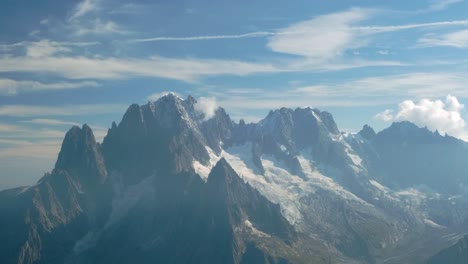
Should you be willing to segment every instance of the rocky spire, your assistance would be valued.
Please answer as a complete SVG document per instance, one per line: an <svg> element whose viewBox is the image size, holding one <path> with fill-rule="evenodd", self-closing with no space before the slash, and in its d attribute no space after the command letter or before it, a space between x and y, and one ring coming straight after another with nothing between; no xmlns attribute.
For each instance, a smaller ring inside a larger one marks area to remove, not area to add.
<svg viewBox="0 0 468 264"><path fill-rule="evenodd" d="M66 134L54 169L65 170L80 177L84 180L90 182L98 181L103 182L107 176L107 171L102 157L101 152L90 127L85 124L80 128L77 126L73 126Z"/></svg>
<svg viewBox="0 0 468 264"><path fill-rule="evenodd" d="M364 138L368 140L372 140L376 135L376 134L373 128L366 124L366 126L365 124L361 130L360 130L358 134Z"/></svg>

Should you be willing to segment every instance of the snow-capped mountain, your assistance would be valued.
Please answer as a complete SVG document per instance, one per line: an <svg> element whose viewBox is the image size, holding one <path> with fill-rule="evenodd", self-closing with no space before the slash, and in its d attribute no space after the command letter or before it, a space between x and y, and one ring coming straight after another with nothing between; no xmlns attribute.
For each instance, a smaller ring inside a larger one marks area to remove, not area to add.
<svg viewBox="0 0 468 264"><path fill-rule="evenodd" d="M169 94L142 106L135 104L130 106L119 124L113 123L102 144L96 142L89 126L73 127L66 135L54 170L33 186L0 192L0 238L5 242L0 251L0 263L300 263L422 263L435 252L452 244L468 230L467 194L468 144L460 140L418 127L408 122L397 123L378 133L366 125L358 134L342 133L330 113L310 108L273 110L259 123L234 122L221 107L210 118L197 107L197 102L192 96L185 99Z"/></svg>

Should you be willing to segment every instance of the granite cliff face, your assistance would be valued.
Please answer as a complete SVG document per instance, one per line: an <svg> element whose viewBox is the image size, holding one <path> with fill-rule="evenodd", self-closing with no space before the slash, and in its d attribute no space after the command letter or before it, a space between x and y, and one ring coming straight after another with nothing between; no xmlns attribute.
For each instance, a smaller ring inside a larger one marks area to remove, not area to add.
<svg viewBox="0 0 468 264"><path fill-rule="evenodd" d="M191 96L185 100L171 94L144 105L131 105L118 124L113 123L101 145L96 142L89 126L71 128L65 137L54 169L33 186L0 192L0 238L5 242L0 251L0 263L306 263L424 263L431 254L453 244L453 238L468 230L466 188L468 181L464 175L467 170L468 146L465 142L417 127L407 122L397 123L378 133L367 125L357 134L341 133L329 112L308 108L274 110L258 123L233 122L223 108L218 108L210 119L196 108L197 101Z"/></svg>

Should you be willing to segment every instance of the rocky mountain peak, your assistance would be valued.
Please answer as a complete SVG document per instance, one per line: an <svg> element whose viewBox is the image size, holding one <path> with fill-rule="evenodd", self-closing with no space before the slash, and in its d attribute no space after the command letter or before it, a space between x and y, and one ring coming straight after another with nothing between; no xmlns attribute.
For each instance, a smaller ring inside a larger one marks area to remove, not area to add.
<svg viewBox="0 0 468 264"><path fill-rule="evenodd" d="M96 142L94 135L91 129L88 125L85 124L80 128L74 125L66 134L54 169L64 170L76 175L80 175L86 178L85 181L97 181L102 182L107 178L107 173L101 153L100 147Z"/></svg>
<svg viewBox="0 0 468 264"><path fill-rule="evenodd" d="M216 164L213 168L208 178L208 184L223 184L227 182L232 182L234 176L235 178L236 174L225 158L221 158Z"/></svg>
<svg viewBox="0 0 468 264"><path fill-rule="evenodd" d="M366 124L367 125L364 125L362 129L358 132L359 135L368 140L372 140L376 135L376 134L373 128Z"/></svg>
<svg viewBox="0 0 468 264"><path fill-rule="evenodd" d="M340 132L336 123L331 113L330 113L326 111L320 111L317 109L313 109L314 113L318 115L323 123L330 133L335 134L339 134Z"/></svg>
<svg viewBox="0 0 468 264"><path fill-rule="evenodd" d="M445 139L440 134L431 132L427 127L421 128L415 124L411 122L407 121L402 121L400 122L394 122L390 127L379 132L376 137L379 141L383 141L389 143L396 141L401 141L418 143L429 142L433 142L433 143L442 141Z"/></svg>

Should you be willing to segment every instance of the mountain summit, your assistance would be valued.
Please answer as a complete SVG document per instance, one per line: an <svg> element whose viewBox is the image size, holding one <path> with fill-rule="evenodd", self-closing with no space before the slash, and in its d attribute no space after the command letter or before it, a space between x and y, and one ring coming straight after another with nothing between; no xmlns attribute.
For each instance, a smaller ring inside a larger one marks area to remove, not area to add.
<svg viewBox="0 0 468 264"><path fill-rule="evenodd" d="M394 123L388 128L377 133L367 125L357 134L341 132L330 113L310 108L272 110L265 118L257 123L233 122L222 107L209 114L201 112L196 99L190 96L184 100L172 93L144 105L133 104L128 108L120 122L112 124L102 144L96 142L91 129L87 126L71 128L65 137L54 169L33 186L0 191L0 238L4 242L0 251L0 263L7 263L262 263L424 263L430 255L454 244L463 233L468 231L467 167L468 145L463 141L436 133L407 122Z"/></svg>

